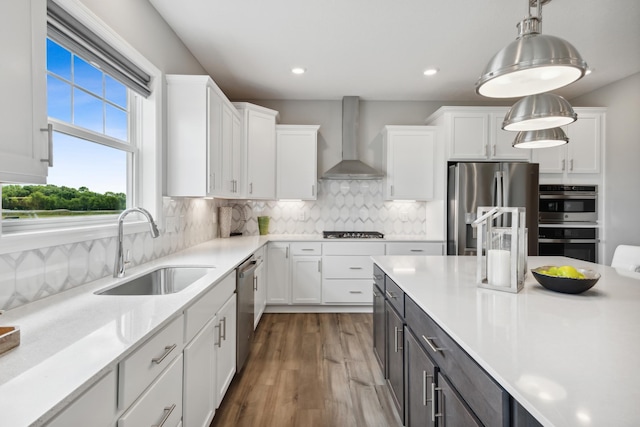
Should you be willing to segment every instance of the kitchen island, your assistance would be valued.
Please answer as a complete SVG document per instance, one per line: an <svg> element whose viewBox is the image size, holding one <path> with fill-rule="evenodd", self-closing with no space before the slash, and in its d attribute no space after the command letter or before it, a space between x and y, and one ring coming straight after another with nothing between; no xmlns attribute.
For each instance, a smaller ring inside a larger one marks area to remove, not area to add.
<svg viewBox="0 0 640 427"><path fill-rule="evenodd" d="M604 266L561 257L529 257L529 269L544 265L570 265L597 270L603 277L590 291L577 295L555 293L541 287L529 273L523 290L517 294L478 288L476 284L476 257L423 257L377 256L373 260L401 290L444 331L515 400L544 426L633 426L639 424L640 378L637 360L640 347L640 274L628 273Z"/></svg>

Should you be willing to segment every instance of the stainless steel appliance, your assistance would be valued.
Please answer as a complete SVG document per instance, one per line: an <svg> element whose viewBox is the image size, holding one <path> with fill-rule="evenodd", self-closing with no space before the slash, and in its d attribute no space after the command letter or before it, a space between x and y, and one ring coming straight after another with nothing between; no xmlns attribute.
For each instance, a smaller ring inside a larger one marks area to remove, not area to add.
<svg viewBox="0 0 640 427"><path fill-rule="evenodd" d="M379 232L373 231L323 231L323 238L332 239L380 239L384 238L384 234Z"/></svg>
<svg viewBox="0 0 640 427"><path fill-rule="evenodd" d="M237 340L236 363L236 371L240 372L249 354L254 332L254 289L255 283L254 274L255 270L262 261L257 261L252 255L240 264L236 270L237 301Z"/></svg>
<svg viewBox="0 0 640 427"><path fill-rule="evenodd" d="M597 185L540 185L539 192L540 196L539 207L540 223L588 222L596 222L598 217L597 210Z"/></svg>
<svg viewBox="0 0 640 427"><path fill-rule="evenodd" d="M546 227L542 224L539 228L539 255L550 256L564 256L591 262L597 262L597 257L598 235L596 227Z"/></svg>
<svg viewBox="0 0 640 427"><path fill-rule="evenodd" d="M447 255L476 255L476 230L470 224L477 218L477 207L486 206L525 207L526 211L526 225L528 236L528 255L538 255L538 199L539 165L534 163L508 162L497 163L493 162L472 163L461 162L448 165L448 186ZM498 226L511 226L507 222Z"/></svg>

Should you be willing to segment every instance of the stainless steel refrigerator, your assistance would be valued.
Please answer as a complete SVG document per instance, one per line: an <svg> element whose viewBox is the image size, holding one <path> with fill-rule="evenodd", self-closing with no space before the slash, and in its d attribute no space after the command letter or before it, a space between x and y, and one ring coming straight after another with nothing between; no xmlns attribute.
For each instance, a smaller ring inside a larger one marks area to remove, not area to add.
<svg viewBox="0 0 640 427"><path fill-rule="evenodd" d="M477 218L477 207L488 206L522 207L526 208L526 223L528 238L528 255L538 255L538 247L539 165L534 163L510 162L475 162L450 163L448 171L447 255L475 255L477 248L476 229L471 227L471 223ZM510 224L504 223L497 226L510 226Z"/></svg>

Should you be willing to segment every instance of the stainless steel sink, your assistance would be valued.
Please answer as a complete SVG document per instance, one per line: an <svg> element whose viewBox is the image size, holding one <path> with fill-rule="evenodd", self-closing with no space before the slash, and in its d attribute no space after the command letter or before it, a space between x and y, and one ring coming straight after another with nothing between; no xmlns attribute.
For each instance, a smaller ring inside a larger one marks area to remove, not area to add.
<svg viewBox="0 0 640 427"><path fill-rule="evenodd" d="M160 268L152 271L142 276L134 278L118 285L102 290L95 292L99 295L162 295L175 293L183 290L211 271L215 267L179 267L176 266Z"/></svg>

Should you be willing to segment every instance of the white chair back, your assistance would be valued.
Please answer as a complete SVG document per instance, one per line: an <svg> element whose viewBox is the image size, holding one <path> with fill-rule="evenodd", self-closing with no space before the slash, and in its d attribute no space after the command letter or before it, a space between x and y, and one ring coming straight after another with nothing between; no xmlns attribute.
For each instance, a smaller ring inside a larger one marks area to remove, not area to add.
<svg viewBox="0 0 640 427"><path fill-rule="evenodd" d="M612 267L632 271L640 272L640 246L623 245L619 245L616 249L614 253L611 265Z"/></svg>

